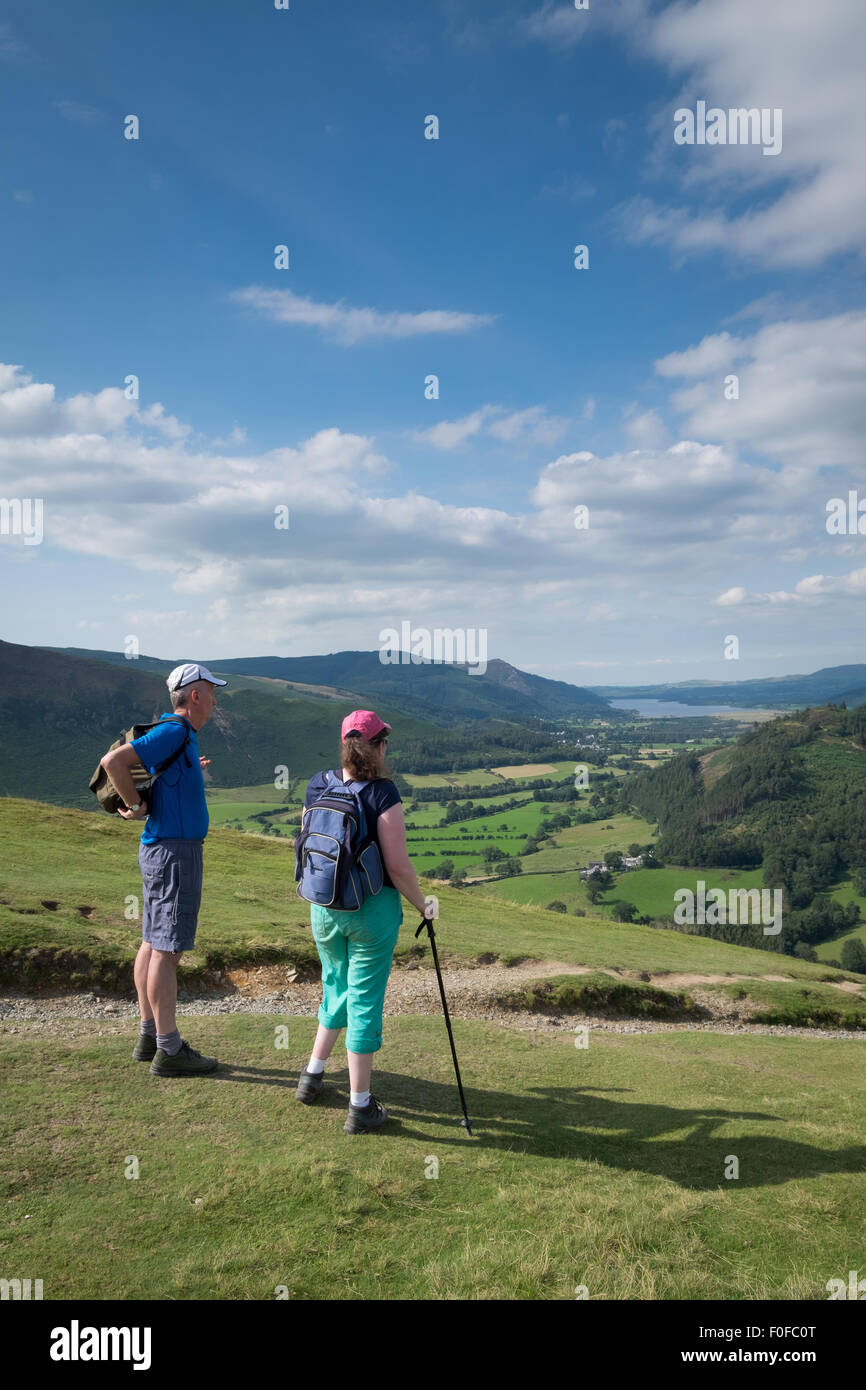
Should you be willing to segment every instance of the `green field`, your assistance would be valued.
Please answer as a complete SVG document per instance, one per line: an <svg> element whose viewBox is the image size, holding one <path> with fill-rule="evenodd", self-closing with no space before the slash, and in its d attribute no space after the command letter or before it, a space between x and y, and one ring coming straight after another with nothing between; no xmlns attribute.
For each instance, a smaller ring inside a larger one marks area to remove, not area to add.
<svg viewBox="0 0 866 1390"><path fill-rule="evenodd" d="M619 850L626 854L630 843L647 844L654 840L654 827L640 817L625 815L615 815L604 820L557 830L553 836L554 846L541 849L524 860L524 873L532 873L553 870L585 867L590 860L602 861L606 852Z"/></svg>
<svg viewBox="0 0 866 1390"><path fill-rule="evenodd" d="M480 768L445 774L406 774L405 778L411 787L452 787L459 789L468 786L485 786L500 785L506 788L518 787L521 781L531 780L540 776L548 777L555 783L574 775L575 759L556 762L543 764L545 771L530 771L526 769L539 767L534 764L516 765L512 768L500 767L497 773Z"/></svg>
<svg viewBox="0 0 866 1390"><path fill-rule="evenodd" d="M82 987L87 979L126 977L140 938L140 921L127 915L142 891L137 862L139 828L105 816L0 797L0 840L4 846L0 882L0 965L7 980L54 978ZM732 972L760 975L781 967L795 979L818 979L823 972L819 965L698 937L631 924L614 924L591 908L586 918L564 917L534 905L507 906L533 882L529 875L488 886L484 891L436 886L442 913L437 935L441 957L454 963L474 961L481 954L526 956L593 967L629 970ZM319 960L309 932L309 905L296 898L293 849L286 842L215 829L206 841L204 890L196 950L185 956L182 969L188 979L210 966L241 961L285 961L316 966ZM415 912L404 903L404 925L397 948L398 959L415 952ZM554 889L547 900L559 896L570 875L544 875Z"/></svg>
<svg viewBox="0 0 866 1390"><path fill-rule="evenodd" d="M855 926L834 940L816 943L815 948L819 960L840 959L844 941L857 938L866 946L866 898L856 892L851 879L846 879L830 891L828 895L844 906L852 900L860 907L861 921Z"/></svg>

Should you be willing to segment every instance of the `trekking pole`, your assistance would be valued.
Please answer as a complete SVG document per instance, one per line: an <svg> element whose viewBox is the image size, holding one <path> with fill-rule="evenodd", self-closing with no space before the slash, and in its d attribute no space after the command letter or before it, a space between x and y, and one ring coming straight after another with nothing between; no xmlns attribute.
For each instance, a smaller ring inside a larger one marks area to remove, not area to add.
<svg viewBox="0 0 866 1390"><path fill-rule="evenodd" d="M465 1127L470 1136L472 1132L463 1090L448 1010L435 942L435 935L432 923L433 919L424 917L415 933L416 940L426 925L428 931L439 987L454 1065L457 1082L464 1118L461 1122L461 1126Z"/></svg>

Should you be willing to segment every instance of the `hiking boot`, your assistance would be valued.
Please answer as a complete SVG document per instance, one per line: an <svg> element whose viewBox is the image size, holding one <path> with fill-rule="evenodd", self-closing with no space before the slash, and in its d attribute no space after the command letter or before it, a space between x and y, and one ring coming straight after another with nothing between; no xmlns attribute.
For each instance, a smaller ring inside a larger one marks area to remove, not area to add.
<svg viewBox="0 0 866 1390"><path fill-rule="evenodd" d="M389 1114L371 1093L369 1103L364 1107L358 1107L350 1103L348 1117L343 1127L344 1132L351 1134L362 1133L381 1128L386 1122Z"/></svg>
<svg viewBox="0 0 866 1390"><path fill-rule="evenodd" d="M297 1099L306 1104L313 1104L323 1088L324 1080L324 1073L315 1074L308 1072L306 1068L301 1071L296 1090Z"/></svg>
<svg viewBox="0 0 866 1390"><path fill-rule="evenodd" d="M150 1073L159 1076L194 1075L211 1072L219 1066L218 1059L204 1056L190 1047L187 1041L183 1041L179 1052L173 1056L169 1056L161 1049L157 1050L150 1068Z"/></svg>
<svg viewBox="0 0 866 1390"><path fill-rule="evenodd" d="M146 1034L141 1034L132 1054L133 1060L146 1061L153 1061L157 1050L156 1037Z"/></svg>

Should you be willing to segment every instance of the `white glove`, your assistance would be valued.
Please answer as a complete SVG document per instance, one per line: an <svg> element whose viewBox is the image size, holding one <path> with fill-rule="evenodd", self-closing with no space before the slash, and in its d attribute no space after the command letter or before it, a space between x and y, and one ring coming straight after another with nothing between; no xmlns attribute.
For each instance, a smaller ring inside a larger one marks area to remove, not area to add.
<svg viewBox="0 0 866 1390"><path fill-rule="evenodd" d="M439 905L437 897L433 895L425 896L424 915L425 920L436 920L439 916Z"/></svg>

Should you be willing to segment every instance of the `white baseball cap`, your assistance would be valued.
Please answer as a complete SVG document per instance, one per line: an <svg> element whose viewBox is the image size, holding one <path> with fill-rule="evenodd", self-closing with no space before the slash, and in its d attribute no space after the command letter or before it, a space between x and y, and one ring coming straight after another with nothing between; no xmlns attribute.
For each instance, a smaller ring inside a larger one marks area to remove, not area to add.
<svg viewBox="0 0 866 1390"><path fill-rule="evenodd" d="M168 677L166 683L170 692L199 680L204 680L219 686L225 686L228 682L217 678L203 665L191 663L185 663L174 668Z"/></svg>

